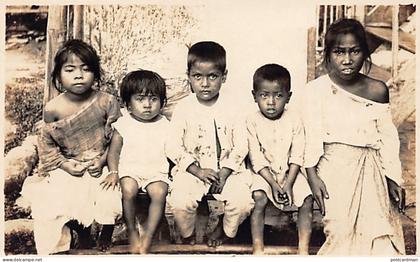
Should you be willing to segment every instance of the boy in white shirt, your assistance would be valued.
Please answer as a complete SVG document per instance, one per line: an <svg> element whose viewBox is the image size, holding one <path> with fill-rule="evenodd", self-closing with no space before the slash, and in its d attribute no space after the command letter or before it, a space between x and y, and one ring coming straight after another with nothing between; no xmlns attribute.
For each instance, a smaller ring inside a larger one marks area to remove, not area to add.
<svg viewBox="0 0 420 262"><path fill-rule="evenodd" d="M299 240L299 254L308 254L309 244L311 234L312 210L313 201L307 180L300 171L303 161L305 140L303 127L299 115L285 109L291 95L290 88L290 75L287 69L277 64L267 64L257 69L254 75L252 93L255 101L258 105L259 111L252 114L247 118L247 124L249 147L249 155L253 172L252 196L255 201L255 207L251 216L251 229L253 244L253 254L263 254L264 247L263 236L265 207L269 199L277 208L282 210L285 204L291 205L295 204L299 207L298 222L297 221Z"/></svg>
<svg viewBox="0 0 420 262"><path fill-rule="evenodd" d="M215 42L200 42L193 45L188 51L188 78L194 93L180 102L175 109L171 123L174 133L168 144L168 155L177 164L173 171L173 185L168 201L173 209L174 217L184 241L191 244L195 243L195 237L194 230L198 203L206 193L211 193L217 200L225 201L225 207L223 219L219 220L219 224L214 231L208 237L208 246L217 246L235 237L238 227L250 213L253 203L250 190L251 176L250 172L245 169L244 159L247 153L247 144L245 127L239 128L234 124L235 116L228 110L229 106L222 99L219 94L222 85L225 81L227 73L226 66L226 54L224 48Z"/></svg>

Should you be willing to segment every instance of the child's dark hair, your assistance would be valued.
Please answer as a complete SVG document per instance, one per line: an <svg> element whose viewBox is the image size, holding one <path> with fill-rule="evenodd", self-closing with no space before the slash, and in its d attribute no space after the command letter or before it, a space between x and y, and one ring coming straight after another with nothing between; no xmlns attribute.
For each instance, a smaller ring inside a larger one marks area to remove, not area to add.
<svg viewBox="0 0 420 262"><path fill-rule="evenodd" d="M122 100L126 107L128 107L132 95L139 93L144 93L146 96L151 94L159 97L162 108L166 102L166 85L164 79L158 74L152 71L144 70L136 70L138 71L133 71L127 74L123 79L120 86L120 96Z"/></svg>
<svg viewBox="0 0 420 262"><path fill-rule="evenodd" d="M287 92L290 92L291 86L291 79L289 71L284 67L280 65L276 64L267 64L258 68L255 72L253 78L253 89L255 93L259 90L260 84L263 80L270 81L275 81L279 83L281 87L286 89Z"/></svg>
<svg viewBox="0 0 420 262"><path fill-rule="evenodd" d="M365 72L368 73L371 67L371 60L369 48L367 42L366 33L364 28L362 24L356 19L343 18L335 21L331 24L327 30L325 37L324 46L324 62L325 66L328 66L330 59L330 55L335 44L340 34L351 34L355 37L359 44L362 51L363 56L363 60L368 63L365 63Z"/></svg>
<svg viewBox="0 0 420 262"><path fill-rule="evenodd" d="M202 62L210 62L214 63L217 69L224 73L226 69L226 52L224 48L219 44L215 42L209 41L204 41L193 44L189 49L187 60L187 70L189 74L191 68L197 61Z"/></svg>
<svg viewBox="0 0 420 262"><path fill-rule="evenodd" d="M95 81L100 82L101 76L100 59L95 50L92 46L79 39L73 39L65 42L64 44L57 52L54 59L54 67L51 75L52 79L52 82L56 89L60 90L59 82L60 74L63 65L68 59L70 55L76 55L82 62L86 64L89 69L94 75Z"/></svg>

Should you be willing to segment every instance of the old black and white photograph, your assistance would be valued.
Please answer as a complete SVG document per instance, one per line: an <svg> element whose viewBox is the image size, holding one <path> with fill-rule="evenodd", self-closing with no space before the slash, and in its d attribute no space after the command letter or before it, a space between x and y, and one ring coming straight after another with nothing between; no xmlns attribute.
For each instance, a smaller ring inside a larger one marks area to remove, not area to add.
<svg viewBox="0 0 420 262"><path fill-rule="evenodd" d="M170 255L175 257L207 255L227 259L234 257L290 259L362 257L367 260L375 258L417 260L418 250L416 199L416 68L416 2L395 1L386 3L331 1L207 1L180 0L172 1L142 0L106 2L5 1L2 5L4 42L3 63L3 184L2 257L63 258L126 258Z"/></svg>

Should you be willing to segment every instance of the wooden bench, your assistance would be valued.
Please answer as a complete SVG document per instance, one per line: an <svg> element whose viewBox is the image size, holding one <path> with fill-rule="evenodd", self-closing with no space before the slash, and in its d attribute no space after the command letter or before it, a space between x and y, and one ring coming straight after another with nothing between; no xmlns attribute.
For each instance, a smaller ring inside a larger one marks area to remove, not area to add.
<svg viewBox="0 0 420 262"><path fill-rule="evenodd" d="M184 255L187 254L232 254L239 255L252 254L252 245L234 244L218 246L219 247L209 247L204 244L189 245L173 244L153 244L150 249L150 254L169 254L173 255L180 254ZM101 255L114 254L112 255L121 254L129 254L129 245L118 245L112 247L109 251L103 252L92 249L86 250L74 249L67 252L65 254L76 255ZM297 246L284 246L266 245L264 249L264 255L292 255L297 254L298 251ZM319 249L319 246L310 247L309 252L311 255L315 255Z"/></svg>
<svg viewBox="0 0 420 262"><path fill-rule="evenodd" d="M196 243L200 244L204 243L205 235L213 230L217 225L219 221L219 216L224 213L224 206L222 201L215 200L215 198L210 194L204 196L200 202L197 210L196 231ZM275 228L281 228L286 226L296 220L298 210L296 206L286 206L282 211L278 209L270 202L268 203L265 213L265 225ZM182 243L180 234L177 228L171 208L167 202L165 210L165 219L162 219L156 233L156 240L159 241L169 242L175 244L180 244ZM139 193L139 211L140 221L144 221L147 216L147 210L150 200L146 193ZM315 224L319 229L320 223L319 210L315 203L314 206L314 212ZM245 230L249 231L249 242L251 243L249 222L245 225ZM169 232L169 236L164 236ZM244 242L244 240L239 240L239 242Z"/></svg>
<svg viewBox="0 0 420 262"><path fill-rule="evenodd" d="M156 231L150 251L153 254L252 254L252 243L249 219L245 220L239 228L238 233L233 243L224 245L217 247L208 247L204 241L206 233L213 229L217 225L219 215L223 214L223 203L214 199L213 195L206 195L202 199L197 210L196 233L196 245L182 244L180 235L174 220L173 215L169 206L166 207L164 217L161 221ZM297 254L297 233L295 225L297 210L296 206L286 207L284 211L277 210L273 204L269 203L266 209L265 226L265 239L266 243L265 252L266 255L285 255ZM124 241L116 243L110 250L103 252L93 249L85 250L73 249L65 253L76 255L129 254L129 250L128 239ZM138 210L137 215L140 222L144 222L147 217L147 213L150 199L146 193L142 192L138 194ZM314 224L313 241L311 241L310 254L315 254L324 240L322 233L322 229L316 221ZM315 208L315 214L320 212Z"/></svg>

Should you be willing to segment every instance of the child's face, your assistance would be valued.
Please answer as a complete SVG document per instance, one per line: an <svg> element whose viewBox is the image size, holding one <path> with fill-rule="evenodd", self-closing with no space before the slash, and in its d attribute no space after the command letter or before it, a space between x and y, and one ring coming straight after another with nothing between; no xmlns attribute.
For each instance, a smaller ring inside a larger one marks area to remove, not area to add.
<svg viewBox="0 0 420 262"><path fill-rule="evenodd" d="M61 69L60 74L59 80L61 83L63 88L68 92L76 95L80 95L91 89L94 82L94 76L93 72L89 70L88 66L82 61L80 59L77 55L70 54L67 60L63 65Z"/></svg>
<svg viewBox="0 0 420 262"><path fill-rule="evenodd" d="M281 85L278 81L273 81L263 80L259 85L258 91L252 91L254 98L255 102L257 103L260 110L263 115L267 118L273 120L280 118L284 110L285 106L288 102L292 93L285 90L287 89Z"/></svg>
<svg viewBox="0 0 420 262"><path fill-rule="evenodd" d="M138 120L148 122L154 119L159 115L161 107L161 103L159 97L155 95L151 94L146 94L144 90L143 92L133 94L130 99L129 106L129 110L132 115Z"/></svg>
<svg viewBox="0 0 420 262"><path fill-rule="evenodd" d="M329 56L330 60L329 69L329 74L339 78L343 80L352 80L356 76L357 76L364 63L364 56L362 50L358 41L352 33L338 35L337 40L331 51Z"/></svg>
<svg viewBox="0 0 420 262"><path fill-rule="evenodd" d="M215 63L211 62L195 62L191 67L188 77L192 88L199 102L205 104L210 104L216 101L221 87L222 83L224 83L226 78L226 73L221 71L215 67Z"/></svg>

